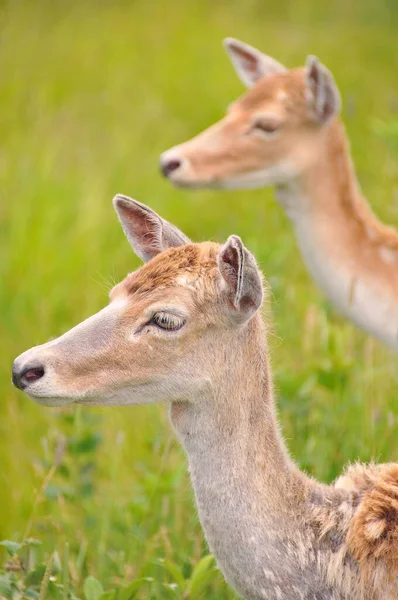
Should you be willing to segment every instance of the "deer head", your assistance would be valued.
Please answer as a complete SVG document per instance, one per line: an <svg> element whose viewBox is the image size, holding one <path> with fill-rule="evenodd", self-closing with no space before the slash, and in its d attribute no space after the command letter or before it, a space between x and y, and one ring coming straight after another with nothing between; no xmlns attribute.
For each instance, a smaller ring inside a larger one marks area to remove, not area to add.
<svg viewBox="0 0 398 600"><path fill-rule="evenodd" d="M231 105L223 119L194 138L163 153L161 157L161 167L164 174L175 186L196 187L245 188L285 184L299 176L318 156L324 133L340 109L340 96L331 74L314 56L309 56L304 68L289 70L272 58L239 41L228 38L224 44L239 77L250 90Z"/></svg>
<svg viewBox="0 0 398 600"><path fill-rule="evenodd" d="M123 228L135 252L147 264L128 276L111 291L109 305L55 340L28 350L16 359L13 366L13 383L38 402L47 405L62 405L75 402L87 404L139 404L171 400L188 400L209 384L225 363L223 342L237 336L261 305L263 295L261 277L254 259L237 236L231 236L223 246L210 242L195 244L176 228L147 207L127 197L118 195L113 202Z"/></svg>

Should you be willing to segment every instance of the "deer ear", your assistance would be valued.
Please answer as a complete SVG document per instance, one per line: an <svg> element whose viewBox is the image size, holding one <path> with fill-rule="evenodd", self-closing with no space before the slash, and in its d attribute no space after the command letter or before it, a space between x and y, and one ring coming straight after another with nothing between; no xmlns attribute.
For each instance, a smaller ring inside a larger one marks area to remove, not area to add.
<svg viewBox="0 0 398 600"><path fill-rule="evenodd" d="M305 71L306 77L306 85L308 93L308 101L310 106L314 113L315 119L320 122L326 122L341 111L341 101L338 89L331 73L315 56L308 56L306 63Z"/></svg>
<svg viewBox="0 0 398 600"><path fill-rule="evenodd" d="M261 306L263 299L263 293L262 278L252 254L247 250L238 236L232 235L222 247L218 255L218 264L221 275L226 285L229 307L233 315L239 322L243 322L250 318Z"/></svg>
<svg viewBox="0 0 398 600"><path fill-rule="evenodd" d="M145 262L149 260L170 247L177 247L190 243L190 240L179 230L161 217L150 208L126 196L118 194L113 200L114 207L117 213L123 229L128 239L136 254Z"/></svg>
<svg viewBox="0 0 398 600"><path fill-rule="evenodd" d="M225 38L224 45L239 77L246 86L250 87L259 79L276 73L287 72L286 68L274 59L264 54L252 47L242 42L232 38Z"/></svg>

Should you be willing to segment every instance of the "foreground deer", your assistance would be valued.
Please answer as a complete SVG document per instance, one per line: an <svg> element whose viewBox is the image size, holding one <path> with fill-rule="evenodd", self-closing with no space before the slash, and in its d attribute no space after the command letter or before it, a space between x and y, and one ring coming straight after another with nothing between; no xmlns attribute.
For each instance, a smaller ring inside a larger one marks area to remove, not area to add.
<svg viewBox="0 0 398 600"><path fill-rule="evenodd" d="M277 198L292 222L300 249L308 269L319 286L337 309L359 326L393 348L398 348L398 233L378 221L361 195L351 161L343 125L338 116L340 109L339 93L330 72L313 57L309 57L305 67L289 71L275 60L236 40L226 39L226 47L239 76L251 89L231 106L225 118L193 139L164 153L161 158L162 171L176 186L222 188L237 188L275 186Z"/></svg>
<svg viewBox="0 0 398 600"><path fill-rule="evenodd" d="M13 368L13 383L35 400L50 407L76 403L91 405L139 404L166 401L170 406L170 419L187 453L199 514L209 545L229 583L247 600L390 600L398 598L397 581L398 557L398 464L352 466L334 486L321 485L299 471L285 448L275 416L270 368L264 325L259 312L263 299L262 279L254 258L235 235L222 246L209 242L192 244L182 233L145 206L121 195L114 201L122 226L134 250L147 264L112 289L110 305L54 341L30 349L16 359Z"/></svg>

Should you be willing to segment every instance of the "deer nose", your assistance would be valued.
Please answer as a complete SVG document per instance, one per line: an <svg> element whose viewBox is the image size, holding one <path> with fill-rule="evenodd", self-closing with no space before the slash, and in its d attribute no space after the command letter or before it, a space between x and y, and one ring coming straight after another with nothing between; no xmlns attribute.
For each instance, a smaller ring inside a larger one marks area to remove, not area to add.
<svg viewBox="0 0 398 600"><path fill-rule="evenodd" d="M161 158L160 163L160 167L162 172L165 177L169 177L170 174L180 168L182 164L181 160L177 158Z"/></svg>
<svg viewBox="0 0 398 600"><path fill-rule="evenodd" d="M45 372L44 366L39 363L35 363L19 366L16 360L13 365L12 372L12 382L18 389L24 390L31 384L40 379L44 376Z"/></svg>

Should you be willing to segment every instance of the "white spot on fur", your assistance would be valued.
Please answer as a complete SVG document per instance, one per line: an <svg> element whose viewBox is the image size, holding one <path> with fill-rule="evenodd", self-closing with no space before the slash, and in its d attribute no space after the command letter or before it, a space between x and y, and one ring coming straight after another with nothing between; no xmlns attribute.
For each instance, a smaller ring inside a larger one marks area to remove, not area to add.
<svg viewBox="0 0 398 600"><path fill-rule="evenodd" d="M366 225L365 228L366 233L369 239L372 241L376 238L376 234L373 228Z"/></svg>
<svg viewBox="0 0 398 600"><path fill-rule="evenodd" d="M282 89L277 92L276 97L277 100L284 101L286 98L287 100L288 94Z"/></svg>
<svg viewBox="0 0 398 600"><path fill-rule="evenodd" d="M107 308L109 309L118 310L123 308L127 305L128 301L127 297L120 297L115 300L111 302Z"/></svg>
<svg viewBox="0 0 398 600"><path fill-rule="evenodd" d="M397 251L393 249L389 248L385 246L381 246L379 249L379 254L381 258L384 262L388 264L392 264L397 261Z"/></svg>
<svg viewBox="0 0 398 600"><path fill-rule="evenodd" d="M195 286L192 280L189 279L185 276L181 275L176 278L176 281L177 285L191 289L195 289Z"/></svg>
<svg viewBox="0 0 398 600"><path fill-rule="evenodd" d="M178 276L176 280L176 282L178 285L185 286L185 287L188 286L188 281L186 277L184 276Z"/></svg>
<svg viewBox="0 0 398 600"><path fill-rule="evenodd" d="M375 520L369 521L366 525L364 529L365 537L371 541L379 539L384 532L386 528L386 520L382 519Z"/></svg>
<svg viewBox="0 0 398 600"><path fill-rule="evenodd" d="M266 578L271 581L274 582L276 581L276 578L273 572L267 569L263 568L263 572Z"/></svg>

